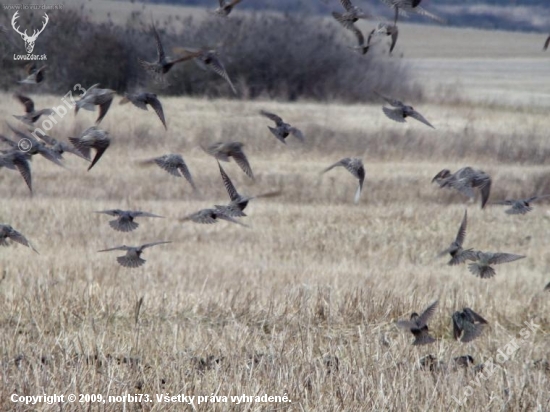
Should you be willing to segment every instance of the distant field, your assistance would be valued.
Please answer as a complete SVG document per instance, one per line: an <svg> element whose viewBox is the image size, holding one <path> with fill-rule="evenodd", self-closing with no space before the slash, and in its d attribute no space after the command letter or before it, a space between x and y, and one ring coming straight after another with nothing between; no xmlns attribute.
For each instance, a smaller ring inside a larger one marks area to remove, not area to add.
<svg viewBox="0 0 550 412"><path fill-rule="evenodd" d="M516 104L540 106L550 106L550 84L547 80L550 67L550 52L541 52L545 36L537 33L530 33L464 29L434 25L423 25L399 23L400 35L393 58L403 57L412 63L414 74L427 90L437 96L455 94L470 99L512 106ZM71 3L70 7L78 7L82 5L93 18L102 21L109 18L116 23L124 24L133 11L140 11L147 20L151 14L157 22L168 22L177 30L181 24L174 18L182 18L191 15L199 20L208 16L207 9L166 5L154 6L128 2L105 0L99 0L92 2L84 1ZM377 25L377 21L364 21L358 24L365 34ZM387 58L382 55L387 48L385 38L371 52L380 54L380 58ZM350 42L355 41L352 34L342 30L342 36L349 38Z"/></svg>
<svg viewBox="0 0 550 412"><path fill-rule="evenodd" d="M486 171L493 179L491 201L550 193L548 54L541 53L541 36L403 25L395 59L403 52L428 92L426 103L409 102L437 128L433 130L412 119L401 125L385 118L380 104L346 105L335 103L216 100L161 97L169 129L166 133L156 115L115 101L101 125L112 137L112 145L89 173L87 162L66 153L66 170L38 156L32 160L33 196L17 172L0 168L0 223L10 224L29 238L40 254L18 244L0 248L0 410L31 410L10 400L11 394L149 394L154 402L63 405L63 410L264 411L548 411L550 407L549 293L542 290L550 280L550 201L535 202L533 211L525 216L507 216L504 206L488 205L485 211L456 192L440 189L430 181L439 170L471 166ZM222 164L240 193L253 195L281 189L279 197L252 200L242 220L249 228L225 222L205 226L177 219L228 200L216 162L199 147L218 141L242 141L257 180L250 180L233 161ZM527 255L522 261L495 266L497 277L485 280L472 277L465 265L453 267L435 256L454 239L465 209L469 213L466 247ZM292 402L234 404L228 403L158 403L154 394L287 396ZM394 323L424 309L437 299L440 304L429 326L437 342L428 346L412 347L413 334L399 331ZM450 315L468 306L490 322L480 338L468 344L453 340ZM137 161L169 153L182 153L201 193L194 195L188 183L154 166L145 169ZM120 267L115 259L124 252L97 253L101 249L163 240L174 242L144 251L145 266L132 270ZM139 229L122 234L109 228L111 217L93 212L113 208L145 210L165 217L138 219ZM258 114L261 109L275 112L306 134L304 145L289 137L286 147L269 133L271 122ZM361 157L367 174L360 203L352 204L357 181L342 167L321 175L321 170L344 157ZM68 113L50 133L65 140L93 124L98 112ZM143 5L105 1L83 2L97 17L123 22L132 10L141 10ZM0 94L2 120L20 126L11 114L22 114L22 106L9 94ZM61 105L61 96L32 94L37 109ZM156 19L198 11L158 5L153 11ZM470 354L483 372L457 367L453 358ZM420 359L431 354L444 366L421 368ZM32 410L58 411L59 405L38 404ZM13 136L3 121L0 134ZM535 328L526 337L526 322Z"/></svg>

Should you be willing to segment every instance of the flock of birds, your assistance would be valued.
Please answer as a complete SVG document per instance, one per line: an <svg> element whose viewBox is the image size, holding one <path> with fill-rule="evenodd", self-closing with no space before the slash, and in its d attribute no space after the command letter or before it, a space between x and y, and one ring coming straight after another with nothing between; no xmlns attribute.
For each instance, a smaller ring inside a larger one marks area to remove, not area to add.
<svg viewBox="0 0 550 412"><path fill-rule="evenodd" d="M96 84L88 89L75 104L75 114L81 109L94 111L99 106L99 115L94 125L85 130L77 137L69 137L66 142L33 130L39 139L10 125L10 129L19 140L0 135L0 139L8 148L0 151L0 167L19 171L32 194L30 159L37 154L62 167L63 153L70 153L90 162L88 171L94 167L112 143L109 133L97 127L106 115L116 94L115 90L103 89ZM229 196L229 203L201 210L179 220L207 224L223 220L246 226L237 219L247 216L244 211L253 198L277 196L280 190L255 196L246 196L239 193L220 163L227 162L232 158L249 178L255 178L241 142L218 142L202 149L217 160L221 178ZM358 39L358 49L364 54L368 51L373 36L380 33L391 37L390 54L394 49L398 36L397 22L399 14L417 13L441 22L442 20L419 6L421 0L382 0L395 10L394 24L382 23L370 33L367 40L354 24L360 19L372 17L347 0L340 0L345 12L332 12L333 17L347 29L352 31ZM157 57L154 61L138 60L139 65L157 82L165 84L166 75L175 64L192 60L204 69L211 70L226 80L233 92L238 93L215 49L175 48L182 55L172 60L166 56L159 34L153 23L152 32L156 43ZM495 276L493 265L516 261L526 257L518 254L486 252L464 248L467 225L467 212L465 212L456 237L450 246L439 255L451 255L448 265L457 265L469 262L468 269L475 276L486 279ZM481 193L481 208L485 208L489 199L492 181L487 173L467 166L453 173L447 169L442 170L431 180L443 188L453 189L472 199L476 198L476 190ZM458 341L469 342L481 335L488 322L469 307L452 314L453 335ZM439 305L436 300L420 315L414 312L408 320L398 320L397 326L409 330L415 338L413 345L422 345L436 342L429 332L428 323ZM139 162L145 166L156 165L171 175L185 178L195 191L199 191L181 154L168 154ZM138 229L136 218L162 218L150 212L113 209L96 212L116 217L108 223L115 231L128 232ZM410 117L434 129L434 126L412 107L400 101L374 92L390 106L382 108L384 114L393 121L403 122ZM167 126L162 105L157 95L147 92L125 94L119 104L131 103L144 111L150 105L166 130ZM144 250L151 247L169 243L169 241L158 241L137 246L120 246L99 251L126 251L125 255L117 257L118 264L135 269L146 262L140 257ZM302 143L305 139L301 130L285 122L279 115L262 110L259 114L274 122L274 127L267 128L284 145L288 136L292 136ZM14 95L24 107L26 113L14 116L32 131L41 116L53 114L50 108L37 110L32 99L20 93ZM354 200L359 202L365 177L365 168L360 158L344 158L320 172L325 173L337 167L343 167L359 181ZM525 199L509 199L492 203L510 206L506 214L524 214L532 210L532 202L550 197L547 195L536 195ZM8 246L10 239L38 252L23 234L6 224L0 224L0 246ZM31 64L27 66L27 76L18 83L33 85L44 82L46 66ZM241 0L220 1L215 13L226 18ZM550 42L550 35L543 46L545 50ZM27 142L28 147L21 147L22 142ZM550 282L544 289L550 290ZM91 158L92 148L96 154Z"/></svg>

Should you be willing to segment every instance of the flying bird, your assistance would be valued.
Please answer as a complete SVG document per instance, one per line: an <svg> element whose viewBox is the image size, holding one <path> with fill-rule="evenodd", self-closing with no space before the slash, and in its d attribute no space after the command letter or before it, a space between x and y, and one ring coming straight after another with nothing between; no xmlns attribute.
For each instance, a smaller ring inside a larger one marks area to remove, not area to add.
<svg viewBox="0 0 550 412"><path fill-rule="evenodd" d="M475 251L474 263L470 263L468 266L470 272L474 275L481 278L491 278L495 276L496 272L490 265L494 265L499 264L513 262L526 257L527 256L507 253L498 253Z"/></svg>
<svg viewBox="0 0 550 412"><path fill-rule="evenodd" d="M235 6L241 2L243 0L229 0L231 1L223 0L219 0L219 7L214 12L223 17L227 17L231 12Z"/></svg>
<svg viewBox="0 0 550 412"><path fill-rule="evenodd" d="M94 126L92 126L83 132L80 137L69 137L70 141L74 146L85 158L90 159L90 153L91 149L95 149L96 153L95 156L87 170L89 171L99 160L110 145L111 141L109 133Z"/></svg>
<svg viewBox="0 0 550 412"><path fill-rule="evenodd" d="M512 206L508 209L504 213L511 214L525 214L533 210L530 204L535 201L543 199L550 197L550 195L537 195L526 199L514 199L499 201L493 204Z"/></svg>
<svg viewBox="0 0 550 412"><path fill-rule="evenodd" d="M400 101L395 99L388 98L382 95L375 91L374 93L383 99L394 108L383 107L382 109L384 113L388 118L397 122L404 123L407 117L411 117L434 129L436 128L428 122L420 113L415 110L412 106L406 105Z"/></svg>
<svg viewBox="0 0 550 412"><path fill-rule="evenodd" d="M470 342L481 335L484 329L484 325L489 324L486 320L469 308L465 308L461 311L457 311L452 315L453 331L454 340L459 340L464 343Z"/></svg>
<svg viewBox="0 0 550 412"><path fill-rule="evenodd" d="M95 84L88 88L87 90L80 100L75 103L75 115L77 114L80 108L91 111L95 111L95 106L99 106L99 115L95 122L97 126L106 115L111 105L113 99L116 92L110 89L102 89L98 88L99 84Z"/></svg>
<svg viewBox="0 0 550 412"><path fill-rule="evenodd" d="M369 51L373 37L376 33L376 29L373 29L368 35L366 43L365 44L364 37L360 31L359 30L360 36L358 36L358 45L356 46L350 47L351 49L359 51L361 54L365 55Z"/></svg>
<svg viewBox="0 0 550 412"><path fill-rule="evenodd" d="M400 14L406 17L410 13L415 13L427 17L440 23L445 24L446 20L439 17L429 12L420 6L421 0L381 0L395 10L395 15L394 22L397 23L399 13Z"/></svg>
<svg viewBox="0 0 550 412"><path fill-rule="evenodd" d="M465 167L452 174L449 169L444 169L437 174L432 180L432 183L435 182L442 188L444 187L453 188L472 199L475 197L474 189L479 189L481 193L481 208L484 208L489 198L492 181L489 175L483 171L474 169L470 167Z"/></svg>
<svg viewBox="0 0 550 412"><path fill-rule="evenodd" d="M463 244L466 236L467 222L467 211L465 211L464 216L455 239L448 248L440 253L439 256L442 257L448 253L451 255L451 259L447 264L451 266L457 265L463 263L467 260L475 260L475 252L471 249L463 250Z"/></svg>
<svg viewBox="0 0 550 412"><path fill-rule="evenodd" d="M61 155L50 148L43 143L36 140L32 134L25 133L15 128L8 123L8 126L12 131L20 140L17 142L2 135L0 135L0 140L12 147L13 150L19 149L29 156L33 156L39 154L48 160L62 167L64 167L63 163L61 163Z"/></svg>
<svg viewBox="0 0 550 412"><path fill-rule="evenodd" d="M0 168L5 167L12 170L16 170L20 173L32 194L32 179L30 166L29 162L30 156L24 153L19 150L11 150L1 153L0 154Z"/></svg>
<svg viewBox="0 0 550 412"><path fill-rule="evenodd" d="M90 159L82 155L75 147L70 144L66 142L60 141L48 135L44 134L37 130L33 133L44 142L47 144L47 148L54 152L55 154L59 156L59 159L63 159L62 155L66 152L73 154L85 160L90 161Z"/></svg>
<svg viewBox="0 0 550 412"><path fill-rule="evenodd" d="M336 167L342 166L348 170L353 176L357 178L359 182L357 190L355 195L354 202L357 203L360 198L364 180L365 176L365 172L363 164L361 159L357 158L344 158L330 166L321 172L323 174L327 172Z"/></svg>
<svg viewBox="0 0 550 412"><path fill-rule="evenodd" d="M391 54L396 44L398 37L399 33L398 28L396 24L391 24L382 22L377 25L376 34L391 36L391 43L389 51L390 55Z"/></svg>
<svg viewBox="0 0 550 412"><path fill-rule="evenodd" d="M359 45L358 47L364 47L365 41L364 37L362 33L354 24L356 22L360 19L365 19L373 17L366 13L358 7L353 5L350 0L340 0L346 12L340 13L336 12L332 12L332 16L345 28L353 32L357 38ZM366 50L362 53L365 54Z"/></svg>
<svg viewBox="0 0 550 412"><path fill-rule="evenodd" d="M423 345L435 342L435 340L429 333L429 329L427 324L431 317L433 316L438 305L438 301L433 302L420 316L415 312L411 314L410 320L401 320L395 323L399 328L410 330L415 338L412 345Z"/></svg>
<svg viewBox="0 0 550 412"><path fill-rule="evenodd" d="M206 148L201 145L201 148L207 153L219 160L229 162L229 158L232 157L245 174L251 178L254 179L253 171L243 150L244 143L238 142L226 142L228 143L219 142L213 144Z"/></svg>
<svg viewBox="0 0 550 412"><path fill-rule="evenodd" d="M234 94L238 93L230 78L225 68L218 55L218 51L216 49L208 48L199 49L183 48L175 48L175 52L183 52L185 57L192 59L201 69L212 71L222 77L230 86Z"/></svg>
<svg viewBox="0 0 550 412"><path fill-rule="evenodd" d="M151 213L139 211L124 210L116 209L108 210L99 211L95 212L117 217L116 219L109 221L109 224L114 230L122 232L129 232L138 229L139 224L133 220L138 217L145 217L162 218L162 216L156 215Z"/></svg>
<svg viewBox="0 0 550 412"><path fill-rule="evenodd" d="M145 165L155 164L160 167L166 171L170 174L177 177L184 177L191 185L194 190L197 191L196 187L190 172L186 164L181 155L177 154L169 154L150 159L145 160L140 162L140 164Z"/></svg>
<svg viewBox="0 0 550 412"><path fill-rule="evenodd" d="M304 137L302 132L298 129L283 121L283 119L276 114L261 110L260 114L275 122L276 127L274 128L268 126L268 128L275 137L283 143L286 144L285 139L291 134L295 137L302 142L304 142Z"/></svg>
<svg viewBox="0 0 550 412"><path fill-rule="evenodd" d="M24 105L25 109L25 115L20 116L18 115L12 115L17 119L21 121L29 126L33 127L33 124L43 115L50 115L54 113L53 109L47 108L48 109L35 110L35 106L34 101L30 98L26 96L19 93L15 93L14 96L16 98Z"/></svg>
<svg viewBox="0 0 550 412"><path fill-rule="evenodd" d="M8 238L12 240L11 241L19 243L27 247L31 248L34 252L39 253L32 245L25 236L21 234L21 233L14 229L10 225L0 224L0 246L9 246Z"/></svg>
<svg viewBox="0 0 550 412"><path fill-rule="evenodd" d="M125 104L129 102L133 103L137 107L143 110L148 110L147 105L151 106L161 121L165 129L167 130L167 128L162 105L156 94L152 93L143 92L141 93L126 93L124 98L121 100L119 104Z"/></svg>
<svg viewBox="0 0 550 412"><path fill-rule="evenodd" d="M373 17L366 13L360 8L352 4L351 0L340 0L340 2L346 11L342 13L334 12L332 13L333 17L345 27L349 29L352 25L360 19L367 19Z"/></svg>
<svg viewBox="0 0 550 412"><path fill-rule="evenodd" d="M216 223L221 219L247 227L246 225L229 216L222 211L218 209L203 209L195 213L189 215L183 218L179 219L180 222L192 221L196 223L205 224L212 224Z"/></svg>
<svg viewBox="0 0 550 412"><path fill-rule="evenodd" d="M189 60L195 57L193 55L189 56L187 55L173 60L166 57L159 35L154 24L153 23L152 30L156 40L157 56L157 60L153 62L149 62L138 58L139 63L147 73L151 75L158 82L164 82L164 75L177 63Z"/></svg>
<svg viewBox="0 0 550 412"><path fill-rule="evenodd" d="M36 62L26 64L26 69L27 77L17 83L24 84L38 84L44 81L45 77L45 69L47 68L47 64L40 67L37 66Z"/></svg>
<svg viewBox="0 0 550 412"><path fill-rule="evenodd" d="M238 193L229 177L224 170L218 160L219 169L225 187L230 197L230 203L227 205L215 205L214 207L222 212L224 215L232 217L243 217L247 215L243 211L247 206L250 200L262 197L271 197L279 195L280 191L271 192L255 196L244 196Z"/></svg>
<svg viewBox="0 0 550 412"><path fill-rule="evenodd" d="M125 245L117 247L101 250L97 252L103 252L119 250L126 251L126 255L117 257L117 262L124 267L131 268L136 268L141 266L147 261L143 259L142 260L141 255L144 249L154 246L162 244L173 243L170 241L161 241L152 243L144 244L140 246L127 246Z"/></svg>

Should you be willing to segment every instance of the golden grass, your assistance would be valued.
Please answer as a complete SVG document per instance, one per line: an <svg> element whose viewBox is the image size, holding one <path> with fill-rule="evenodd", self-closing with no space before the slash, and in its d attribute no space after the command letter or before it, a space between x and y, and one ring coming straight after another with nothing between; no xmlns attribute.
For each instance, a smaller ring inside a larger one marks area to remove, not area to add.
<svg viewBox="0 0 550 412"><path fill-rule="evenodd" d="M102 125L113 137L112 146L90 173L82 160L67 155L67 171L38 157L32 163L35 193L31 198L18 173L0 169L0 221L20 230L37 246L40 256L19 245L0 249L0 383L0 410L13 410L10 395L89 393L108 395L148 393L155 402L140 404L143 410L183 410L182 404L158 403L153 394L230 395L288 395L293 403L236 405L227 403L193 405L196 410L549 410L548 374L533 364L536 359L548 360L549 298L542 289L549 280L550 257L547 248L550 208L542 201L528 216L507 216L501 207L492 206L483 211L460 196L437 188L429 182L441 168L480 167L493 177L493 199L550 192L550 156L547 75L539 35L401 25L399 47L412 61L418 80L427 83L429 102L416 107L438 128L435 132L412 120L406 125L394 124L382 115L381 104L344 106L336 104L216 101L180 98L162 98L170 130L166 133L154 113L115 103ZM224 222L211 226L177 223L178 218L227 199L215 162L198 147L218 140L242 140L257 178L252 183L233 162L223 165L241 193L254 194L280 188L284 191L279 198L253 200L247 210L250 230ZM528 259L497 267L497 277L488 281L472 277L465 266L452 268L434 256L455 237L465 207L470 215L467 247L524 254ZM438 342L427 347L411 347L412 335L399 332L392 323L422 309L437 298L441 304L430 326ZM187 183L155 168L141 169L134 161L171 152L182 153L202 193L195 197ZM468 305L488 320L491 328L470 345L452 340L450 315ZM420 369L418 360L429 353L449 364L455 356L470 354L478 364L494 359L500 368L477 374L471 369L432 372ZM128 234L114 232L107 223L111 217L92 213L107 208L134 208L161 214L165 219L141 219L138 230ZM123 244L135 245L158 240L171 240L175 243L145 250L146 266L132 271L117 266L116 252L100 253L96 250ZM286 148L268 133L270 122L258 115L260 109L274 111L306 132L306 145L290 140ZM346 156L362 156L368 176L360 205L352 205L356 181L341 168L319 176L324 167ZM133 10L143 10L142 4L94 1L92 18L124 23ZM75 119L69 113L51 133L58 138L73 135L94 122L97 113L83 112ZM204 11L160 6L153 9L156 20L182 13ZM2 95L0 109L8 119L22 108L8 95ZM496 357L514 338L518 348L510 359L501 363ZM62 104L57 96L35 96L37 108ZM523 340L524 321L540 325L538 332ZM96 410L121 411L122 404L107 403ZM453 398L461 400L472 391L463 409ZM41 410L59 410L58 405L40 405ZM67 410L82 410L82 406L65 405Z"/></svg>
<svg viewBox="0 0 550 412"><path fill-rule="evenodd" d="M513 151L518 146L547 150L548 116L537 107L504 108L472 104L423 105L417 108L437 127L436 132L414 121L402 126L385 118L379 105L344 106L333 104L217 101L165 97L164 104L169 130L166 134L155 114L115 103L101 125L112 134L113 144L90 173L81 159L67 156L67 171L37 157L32 162L35 193L31 198L18 173L0 170L0 219L28 236L40 252L40 256L19 245L0 249L0 336L0 405L3 410L15 409L9 398L13 392L23 395L85 393L116 395L127 393L211 395L288 395L293 403L236 405L228 403L194 405L196 410L461 410L453 398L463 399L468 386L473 388L464 410L548 410L548 375L533 365L533 360L548 359L549 297L542 289L549 280L550 256L547 249L550 209L541 201L528 216L508 216L497 205L483 211L460 196L438 189L429 181L443 167L477 166L494 176L493 199L549 190L546 163ZM253 200L246 212L250 230L224 222L209 226L177 222L177 218L227 199L216 164L198 145L221 140L242 140L257 178L254 184L233 162L223 165L241 193L256 194L280 187L284 192L279 198ZM495 279L481 280L470 275L465 266L451 268L434 256L454 238L465 208L469 211L468 247L528 255L527 259L498 267ZM446 362L459 355L471 354L478 364L495 357L515 337L518 351L493 374L451 369L434 373L419 368L419 359L429 353ZM438 343L425 347L411 347L412 335L400 332L392 323L422 309L438 298L441 304L430 326ZM142 169L134 161L171 152L183 154L202 193L195 197L187 183L156 168ZM452 340L450 315L467 305L489 320L490 328L470 345ZM136 232L122 234L109 228L109 216L92 213L107 208L134 208L160 214L166 219L142 219ZM118 266L115 252L97 253L100 249L125 244L134 245L159 240L175 242L146 250L144 267L131 271ZM286 148L266 130L270 122L257 114L261 108L277 112L306 133L305 146L291 140ZM361 204L352 204L356 181L342 168L319 176L324 167L348 155L364 158L367 176ZM93 123L97 114L81 110L75 120L70 112L51 133L64 138ZM144 410L183 410L183 405L155 402L142 404ZM519 334L527 320L541 327L525 341ZM2 113L15 113L21 108L8 96L3 96ZM38 108L60 104L58 97L36 96ZM121 411L121 404L107 403L97 410ZM338 368L326 366L328 355L338 357ZM513 153L499 160L494 150ZM44 406L39 410L58 410L58 405ZM143 303L136 317L136 303L143 297ZM480 379L480 388L469 381Z"/></svg>

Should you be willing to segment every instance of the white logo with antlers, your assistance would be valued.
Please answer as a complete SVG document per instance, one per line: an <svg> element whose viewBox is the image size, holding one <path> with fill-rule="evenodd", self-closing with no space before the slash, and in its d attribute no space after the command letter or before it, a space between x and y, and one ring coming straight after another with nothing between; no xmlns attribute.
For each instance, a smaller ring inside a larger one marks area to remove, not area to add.
<svg viewBox="0 0 550 412"><path fill-rule="evenodd" d="M32 36L27 35L27 30L21 32L17 26L16 28L16 21L19 16L17 10L12 19L12 26L15 31L20 34L22 38L25 42L25 47L28 54L32 54L35 44L35 42L39 35L42 33L49 21L49 16L45 12L44 19L43 27L39 30L34 30Z"/></svg>

